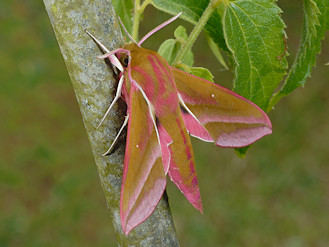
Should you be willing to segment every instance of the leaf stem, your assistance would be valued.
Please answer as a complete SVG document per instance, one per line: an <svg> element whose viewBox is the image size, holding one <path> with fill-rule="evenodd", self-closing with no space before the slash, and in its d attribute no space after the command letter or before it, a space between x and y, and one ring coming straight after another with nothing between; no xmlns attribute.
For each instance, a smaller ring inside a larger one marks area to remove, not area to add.
<svg viewBox="0 0 329 247"><path fill-rule="evenodd" d="M195 26L185 44L183 44L181 48L173 62L173 65L176 66L180 64L184 59L186 55L191 48L195 42L200 33L203 29L212 14L218 6L223 0L212 0L207 7L203 13L197 24ZM226 0L223 2L228 1Z"/></svg>
<svg viewBox="0 0 329 247"><path fill-rule="evenodd" d="M134 40L137 40L138 36L138 33L140 21L140 17L141 13L139 12L140 4L140 0L135 0L134 9L133 23L132 32L132 36Z"/></svg>
<svg viewBox="0 0 329 247"><path fill-rule="evenodd" d="M140 1L141 0L135 0L134 8L133 25L132 32L132 36L135 41L138 41L138 35L139 27L141 16L148 4L149 5L151 2L151 0L145 0L142 4L141 6Z"/></svg>

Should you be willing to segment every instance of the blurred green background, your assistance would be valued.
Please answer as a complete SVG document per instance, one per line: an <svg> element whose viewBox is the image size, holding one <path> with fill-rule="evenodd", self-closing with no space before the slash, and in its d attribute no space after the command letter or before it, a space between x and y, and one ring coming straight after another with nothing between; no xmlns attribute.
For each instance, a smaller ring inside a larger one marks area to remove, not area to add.
<svg viewBox="0 0 329 247"><path fill-rule="evenodd" d="M90 148L69 78L42 1L0 0L0 209L0 246L116 246L116 241ZM282 246L286 247L329 246L329 66L323 65L329 61L328 35L323 44L323 50L317 61L317 65L305 87L297 90L289 97L283 99L269 115L273 124L273 134L262 139L252 146L245 159L238 159L233 150L220 148L193 139L204 210L204 215L200 215L170 182L168 186L168 193L174 220L181 246ZM302 16L301 1L278 1L284 12L282 16L287 25L290 65L297 51L301 32ZM231 89L233 75L219 66L207 47L204 37L200 37L195 47L196 65L207 67L215 74L215 81ZM148 7L140 31L144 33L168 17ZM155 50L177 25L185 22L177 22L152 37L144 46Z"/></svg>

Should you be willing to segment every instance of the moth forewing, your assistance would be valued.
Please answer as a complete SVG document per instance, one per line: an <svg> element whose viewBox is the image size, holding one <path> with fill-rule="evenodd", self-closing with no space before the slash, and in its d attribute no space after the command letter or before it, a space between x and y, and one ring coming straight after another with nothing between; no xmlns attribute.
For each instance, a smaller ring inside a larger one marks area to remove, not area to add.
<svg viewBox="0 0 329 247"><path fill-rule="evenodd" d="M162 162L162 152L149 110L146 102L143 97L141 92L134 83L131 83L130 94L128 105L128 113L130 117L128 125L127 141L126 146L122 184L121 190L120 209L121 221L124 232L127 234L135 227L144 221L154 210L162 196L166 185L166 180Z"/></svg>

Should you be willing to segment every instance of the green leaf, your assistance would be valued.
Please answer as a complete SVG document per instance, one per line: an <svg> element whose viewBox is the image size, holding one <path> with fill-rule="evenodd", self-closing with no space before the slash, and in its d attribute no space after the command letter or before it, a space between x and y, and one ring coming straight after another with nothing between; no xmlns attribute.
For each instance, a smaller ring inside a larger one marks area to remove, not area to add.
<svg viewBox="0 0 329 247"><path fill-rule="evenodd" d="M158 50L158 52L161 56L165 58L167 62L171 65L176 57L178 52L181 48L182 44L184 44L188 38L188 36L186 32L186 29L182 26L178 26L174 33L174 35L176 39L169 39L163 42L160 46ZM183 61L184 64L190 67L193 66L194 60L194 56L191 50L190 50L185 57Z"/></svg>
<svg viewBox="0 0 329 247"><path fill-rule="evenodd" d="M185 43L187 41L188 37L187 33L186 32L186 28L184 28L184 27L180 25L181 26L178 26L174 32L174 35L177 40L181 43Z"/></svg>
<svg viewBox="0 0 329 247"><path fill-rule="evenodd" d="M220 51L218 47L213 40L209 35L205 35L207 41L210 48L217 59L223 67L227 70L229 69Z"/></svg>
<svg viewBox="0 0 329 247"><path fill-rule="evenodd" d="M193 67L189 68L189 73L193 74L194 75L209 81L214 82L213 80L214 76L212 74L208 69L201 67Z"/></svg>
<svg viewBox="0 0 329 247"><path fill-rule="evenodd" d="M183 26L178 26L175 31L174 35L176 39L169 39L163 42L160 47L159 46L158 53L170 64L172 64L178 52L183 44L187 41L188 37L186 30ZM205 68L201 67L192 67L194 62L194 57L192 51L190 50L185 57L182 64L178 67L186 72L207 80L213 82L213 76L209 70Z"/></svg>
<svg viewBox="0 0 329 247"><path fill-rule="evenodd" d="M127 0L121 1L123 0L114 0L110 1L112 2L114 9L116 13L121 19L125 27L130 34L131 34L132 30L132 18L133 14L134 4L133 0Z"/></svg>
<svg viewBox="0 0 329 247"><path fill-rule="evenodd" d="M320 14L320 11L317 6L316 2L315 2L312 0L305 0L304 3L304 10L305 20L307 23L309 27L309 32L314 36L318 35L317 34L316 26L318 26L320 25L318 17L318 14ZM311 36L307 37L310 38ZM308 41L310 41L309 39Z"/></svg>
<svg viewBox="0 0 329 247"><path fill-rule="evenodd" d="M193 23L191 24L196 24L199 19L208 5L210 1L208 0L201 0L197 1L193 0L151 0L154 7L163 11L169 13L173 15L180 13L178 12L183 12L181 17L187 21ZM214 41L219 47L227 51L227 47L224 39L221 18L219 11L214 11L214 12L206 24L204 29L206 32Z"/></svg>
<svg viewBox="0 0 329 247"><path fill-rule="evenodd" d="M244 158L245 158L247 152L251 146L252 145L250 145L243 147L239 148L235 148L234 150L235 152L238 157L243 159Z"/></svg>
<svg viewBox="0 0 329 247"><path fill-rule="evenodd" d="M170 65L173 62L180 48L179 47L179 43L174 39L167 39L169 40L165 40L160 46L158 50L159 55L161 55Z"/></svg>
<svg viewBox="0 0 329 247"><path fill-rule="evenodd" d="M326 30L329 29L329 0L304 0L304 16L303 31L302 38L298 53L286 79L285 83L281 89L277 92L271 100L269 107L269 110L283 97L288 95L294 90L300 86L302 86L305 84L306 80L311 74L311 68L315 65L316 59L316 55L320 52L321 48L321 40L324 38Z"/></svg>
<svg viewBox="0 0 329 247"><path fill-rule="evenodd" d="M285 56L285 34L284 29L285 25L280 17L281 9L271 0L240 0L229 3L223 18L224 32L226 42L232 54L235 65L235 72L234 91L254 102L263 109L267 109L270 98L285 74L287 64Z"/></svg>

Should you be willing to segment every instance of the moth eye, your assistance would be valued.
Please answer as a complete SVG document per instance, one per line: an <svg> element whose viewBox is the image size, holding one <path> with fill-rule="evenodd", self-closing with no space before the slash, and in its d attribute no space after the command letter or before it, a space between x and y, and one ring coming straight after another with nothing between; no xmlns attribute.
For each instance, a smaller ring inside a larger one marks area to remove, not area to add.
<svg viewBox="0 0 329 247"><path fill-rule="evenodd" d="M124 56L126 57L122 57L121 62L121 63L123 67L127 67L129 63L129 56Z"/></svg>
<svg viewBox="0 0 329 247"><path fill-rule="evenodd" d="M127 67L129 60L127 56L124 60L124 63Z"/></svg>

